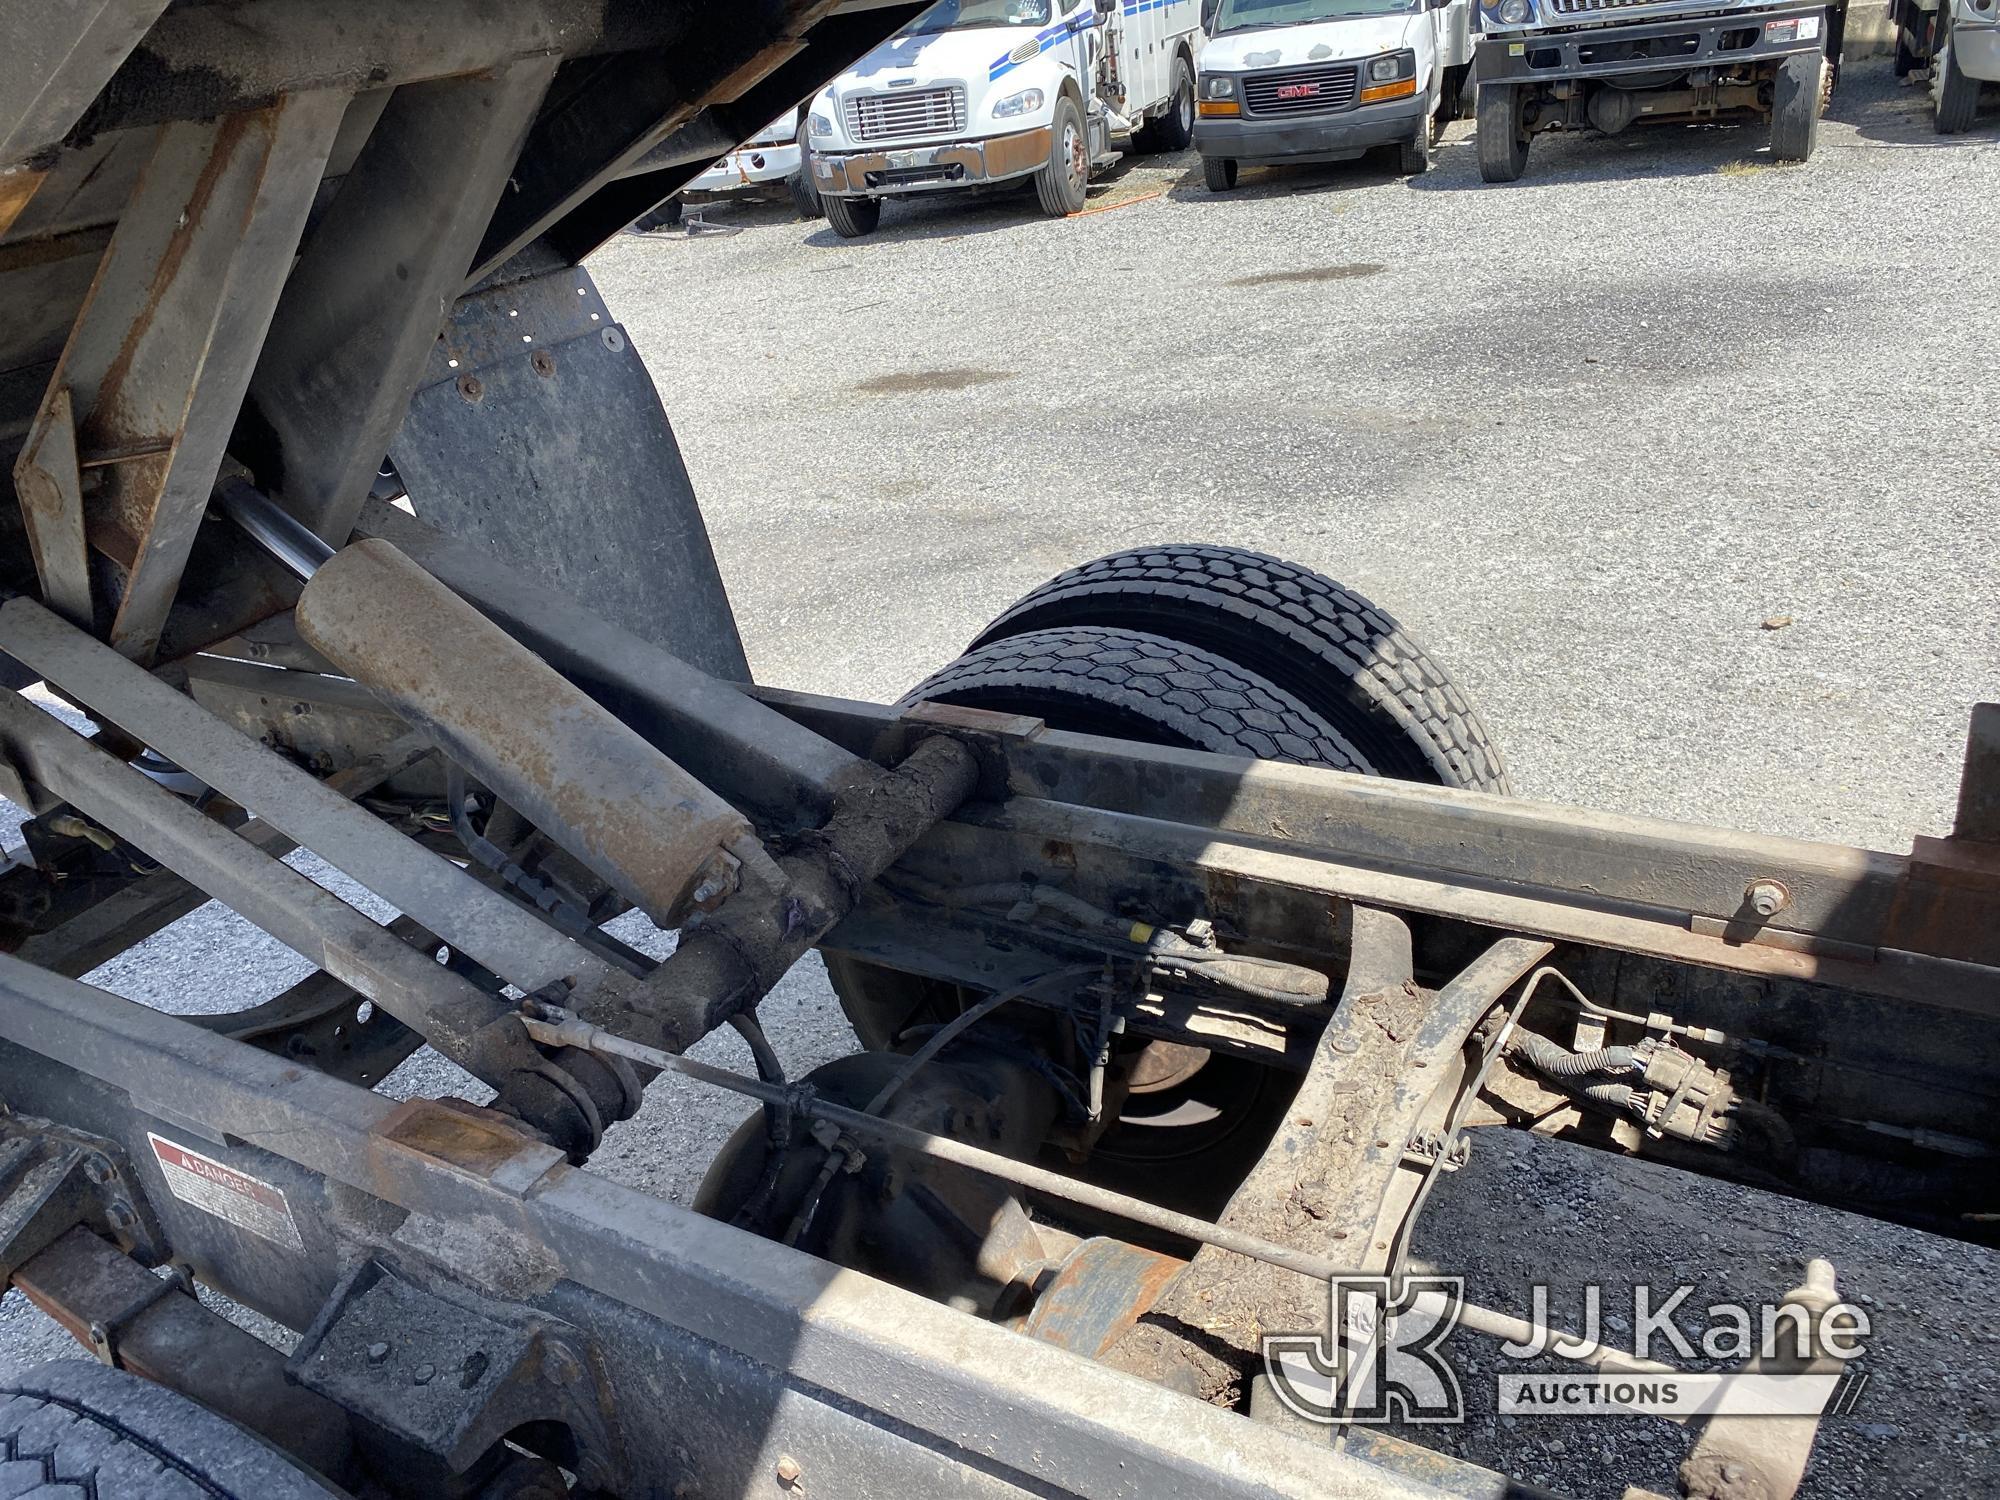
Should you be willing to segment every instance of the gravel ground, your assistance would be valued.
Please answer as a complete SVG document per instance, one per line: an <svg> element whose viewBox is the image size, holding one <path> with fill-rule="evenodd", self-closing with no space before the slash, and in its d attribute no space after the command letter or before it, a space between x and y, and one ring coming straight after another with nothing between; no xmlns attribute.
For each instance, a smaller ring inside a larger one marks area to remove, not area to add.
<svg viewBox="0 0 2000 1500"><path fill-rule="evenodd" d="M592 271L650 363L683 445L760 680L804 689L891 698L951 656L996 612L1065 565L1141 540L1226 541L1280 553L1336 576L1392 608L1478 702L1523 796L1897 849L1948 826L1967 707L2000 679L2000 510L1990 338L2000 322L2000 144L1993 128L1945 142L1880 61L1850 71L1808 166L1770 168L1759 132L1718 129L1537 142L1524 183L1481 188L1468 125L1452 128L1431 176L1407 183L1370 164L1246 175L1235 194L1207 195L1192 156L1136 162L1099 190L1090 217L1053 224L1018 197L891 206L873 240L851 244L772 209L730 205L709 215L736 233L620 238ZM1993 1253L1544 1141L1491 1134L1434 1198L1415 1245L1487 1303L1525 1309L1530 1283L1600 1280L1612 1308L1639 1282L1774 1298L1820 1253L1879 1315L1864 1401L1824 1429L1804 1493L1813 1497L1960 1496L1998 1491ZM1492 1418L1489 1366L1468 1362L1469 1424L1421 1439L1571 1494L1614 1500L1627 1481L1669 1491L1685 1435L1662 1422ZM177 1011L223 1010L264 998L304 968L233 917L208 907L94 977L109 989ZM738 1109L666 1079L599 1158L609 1175L684 1202ZM787 1065L802 1071L854 1045L812 959L764 1006ZM13 1297L0 1312L0 1368L63 1353L61 1336ZM389 1083L398 1092L437 1092L470 1082L422 1054ZM703 1052L743 1063L727 1034Z"/></svg>

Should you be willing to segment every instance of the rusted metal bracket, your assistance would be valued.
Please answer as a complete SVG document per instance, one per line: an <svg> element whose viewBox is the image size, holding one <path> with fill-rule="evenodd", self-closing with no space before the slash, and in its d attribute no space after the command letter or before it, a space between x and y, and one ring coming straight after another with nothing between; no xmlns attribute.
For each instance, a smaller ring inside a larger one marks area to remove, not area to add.
<svg viewBox="0 0 2000 1500"><path fill-rule="evenodd" d="M72 1229L82 1226L113 1236L123 1248L152 1263L164 1258L164 1239L121 1149L116 1144L35 1118L0 1115L0 1289L27 1263Z"/></svg>
<svg viewBox="0 0 2000 1500"><path fill-rule="evenodd" d="M76 547L79 526L92 549L116 565L110 641L124 654L143 661L156 649L268 325L350 96L342 91L287 96L266 108L204 121L166 125L108 248L34 421L24 513L37 559L59 608L72 619L89 620L92 606Z"/></svg>
<svg viewBox="0 0 2000 1500"><path fill-rule="evenodd" d="M629 1477L620 1466L616 1395L587 1334L556 1319L492 1302L459 1285L421 1285L405 1266L392 1267L379 1258L365 1261L346 1278L302 1339L287 1368L300 1386L361 1417L365 1442L373 1429L390 1440L377 1460L441 1464L446 1474L463 1474L509 1433L530 1422L555 1421L567 1427L576 1442L575 1470L585 1487L624 1493Z"/></svg>

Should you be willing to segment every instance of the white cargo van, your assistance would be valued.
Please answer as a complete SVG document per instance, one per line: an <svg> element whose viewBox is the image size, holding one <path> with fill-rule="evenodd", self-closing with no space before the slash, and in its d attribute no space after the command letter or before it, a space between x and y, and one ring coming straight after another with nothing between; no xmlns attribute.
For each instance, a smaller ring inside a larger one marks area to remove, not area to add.
<svg viewBox="0 0 2000 1500"><path fill-rule="evenodd" d="M836 233L853 238L874 230L885 198L1032 178L1044 212L1060 217L1082 209L1092 168L1114 161L1113 134L1129 132L1137 150L1180 150L1188 144L1193 122L1200 0L940 0L896 37L837 78L810 107L806 137L811 178Z"/></svg>
<svg viewBox="0 0 2000 1500"><path fill-rule="evenodd" d="M1324 162L1355 158L1374 146L1397 146L1401 170L1412 175L1429 169L1436 129L1455 114L1473 56L1472 0L1218 0L1199 62L1199 102L1194 141L1209 189L1220 192L1235 185L1239 164Z"/></svg>

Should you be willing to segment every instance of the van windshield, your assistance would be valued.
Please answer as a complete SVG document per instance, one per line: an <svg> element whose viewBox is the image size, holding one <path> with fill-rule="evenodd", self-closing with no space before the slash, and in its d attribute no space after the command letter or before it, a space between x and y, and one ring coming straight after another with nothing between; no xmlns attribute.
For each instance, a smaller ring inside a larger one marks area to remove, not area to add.
<svg viewBox="0 0 2000 1500"><path fill-rule="evenodd" d="M1261 28L1289 26L1336 19L1386 16L1409 13L1417 8L1418 0L1221 0L1215 19L1214 34Z"/></svg>
<svg viewBox="0 0 2000 1500"><path fill-rule="evenodd" d="M905 28L905 35L932 35L954 30L993 27L1041 27L1052 20L1052 0L941 0Z"/></svg>

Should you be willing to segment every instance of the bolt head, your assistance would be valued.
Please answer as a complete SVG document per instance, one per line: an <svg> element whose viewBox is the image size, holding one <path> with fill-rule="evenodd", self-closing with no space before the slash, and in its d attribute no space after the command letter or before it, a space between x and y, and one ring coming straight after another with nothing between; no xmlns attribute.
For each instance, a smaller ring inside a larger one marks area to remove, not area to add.
<svg viewBox="0 0 2000 1500"><path fill-rule="evenodd" d="M366 1357L369 1363L373 1365L379 1365L386 1361L391 1351L391 1347L387 1342L378 1341L367 1346Z"/></svg>
<svg viewBox="0 0 2000 1500"><path fill-rule="evenodd" d="M436 1371L434 1364L428 1363L419 1364L413 1373L414 1383L418 1385L428 1384L435 1377Z"/></svg>
<svg viewBox="0 0 2000 1500"><path fill-rule="evenodd" d="M783 1455L776 1461L775 1474L780 1484L788 1488L796 1485L802 1477L802 1467L791 1455Z"/></svg>
<svg viewBox="0 0 2000 1500"><path fill-rule="evenodd" d="M100 1186L110 1181L113 1175L113 1169L108 1159L100 1154L93 1153L85 1158L83 1165L84 1173L89 1181Z"/></svg>
<svg viewBox="0 0 2000 1500"><path fill-rule="evenodd" d="M1790 892L1780 881L1766 879L1752 882L1748 887L1745 894L1746 903L1755 914L1763 918L1775 916L1790 904Z"/></svg>

